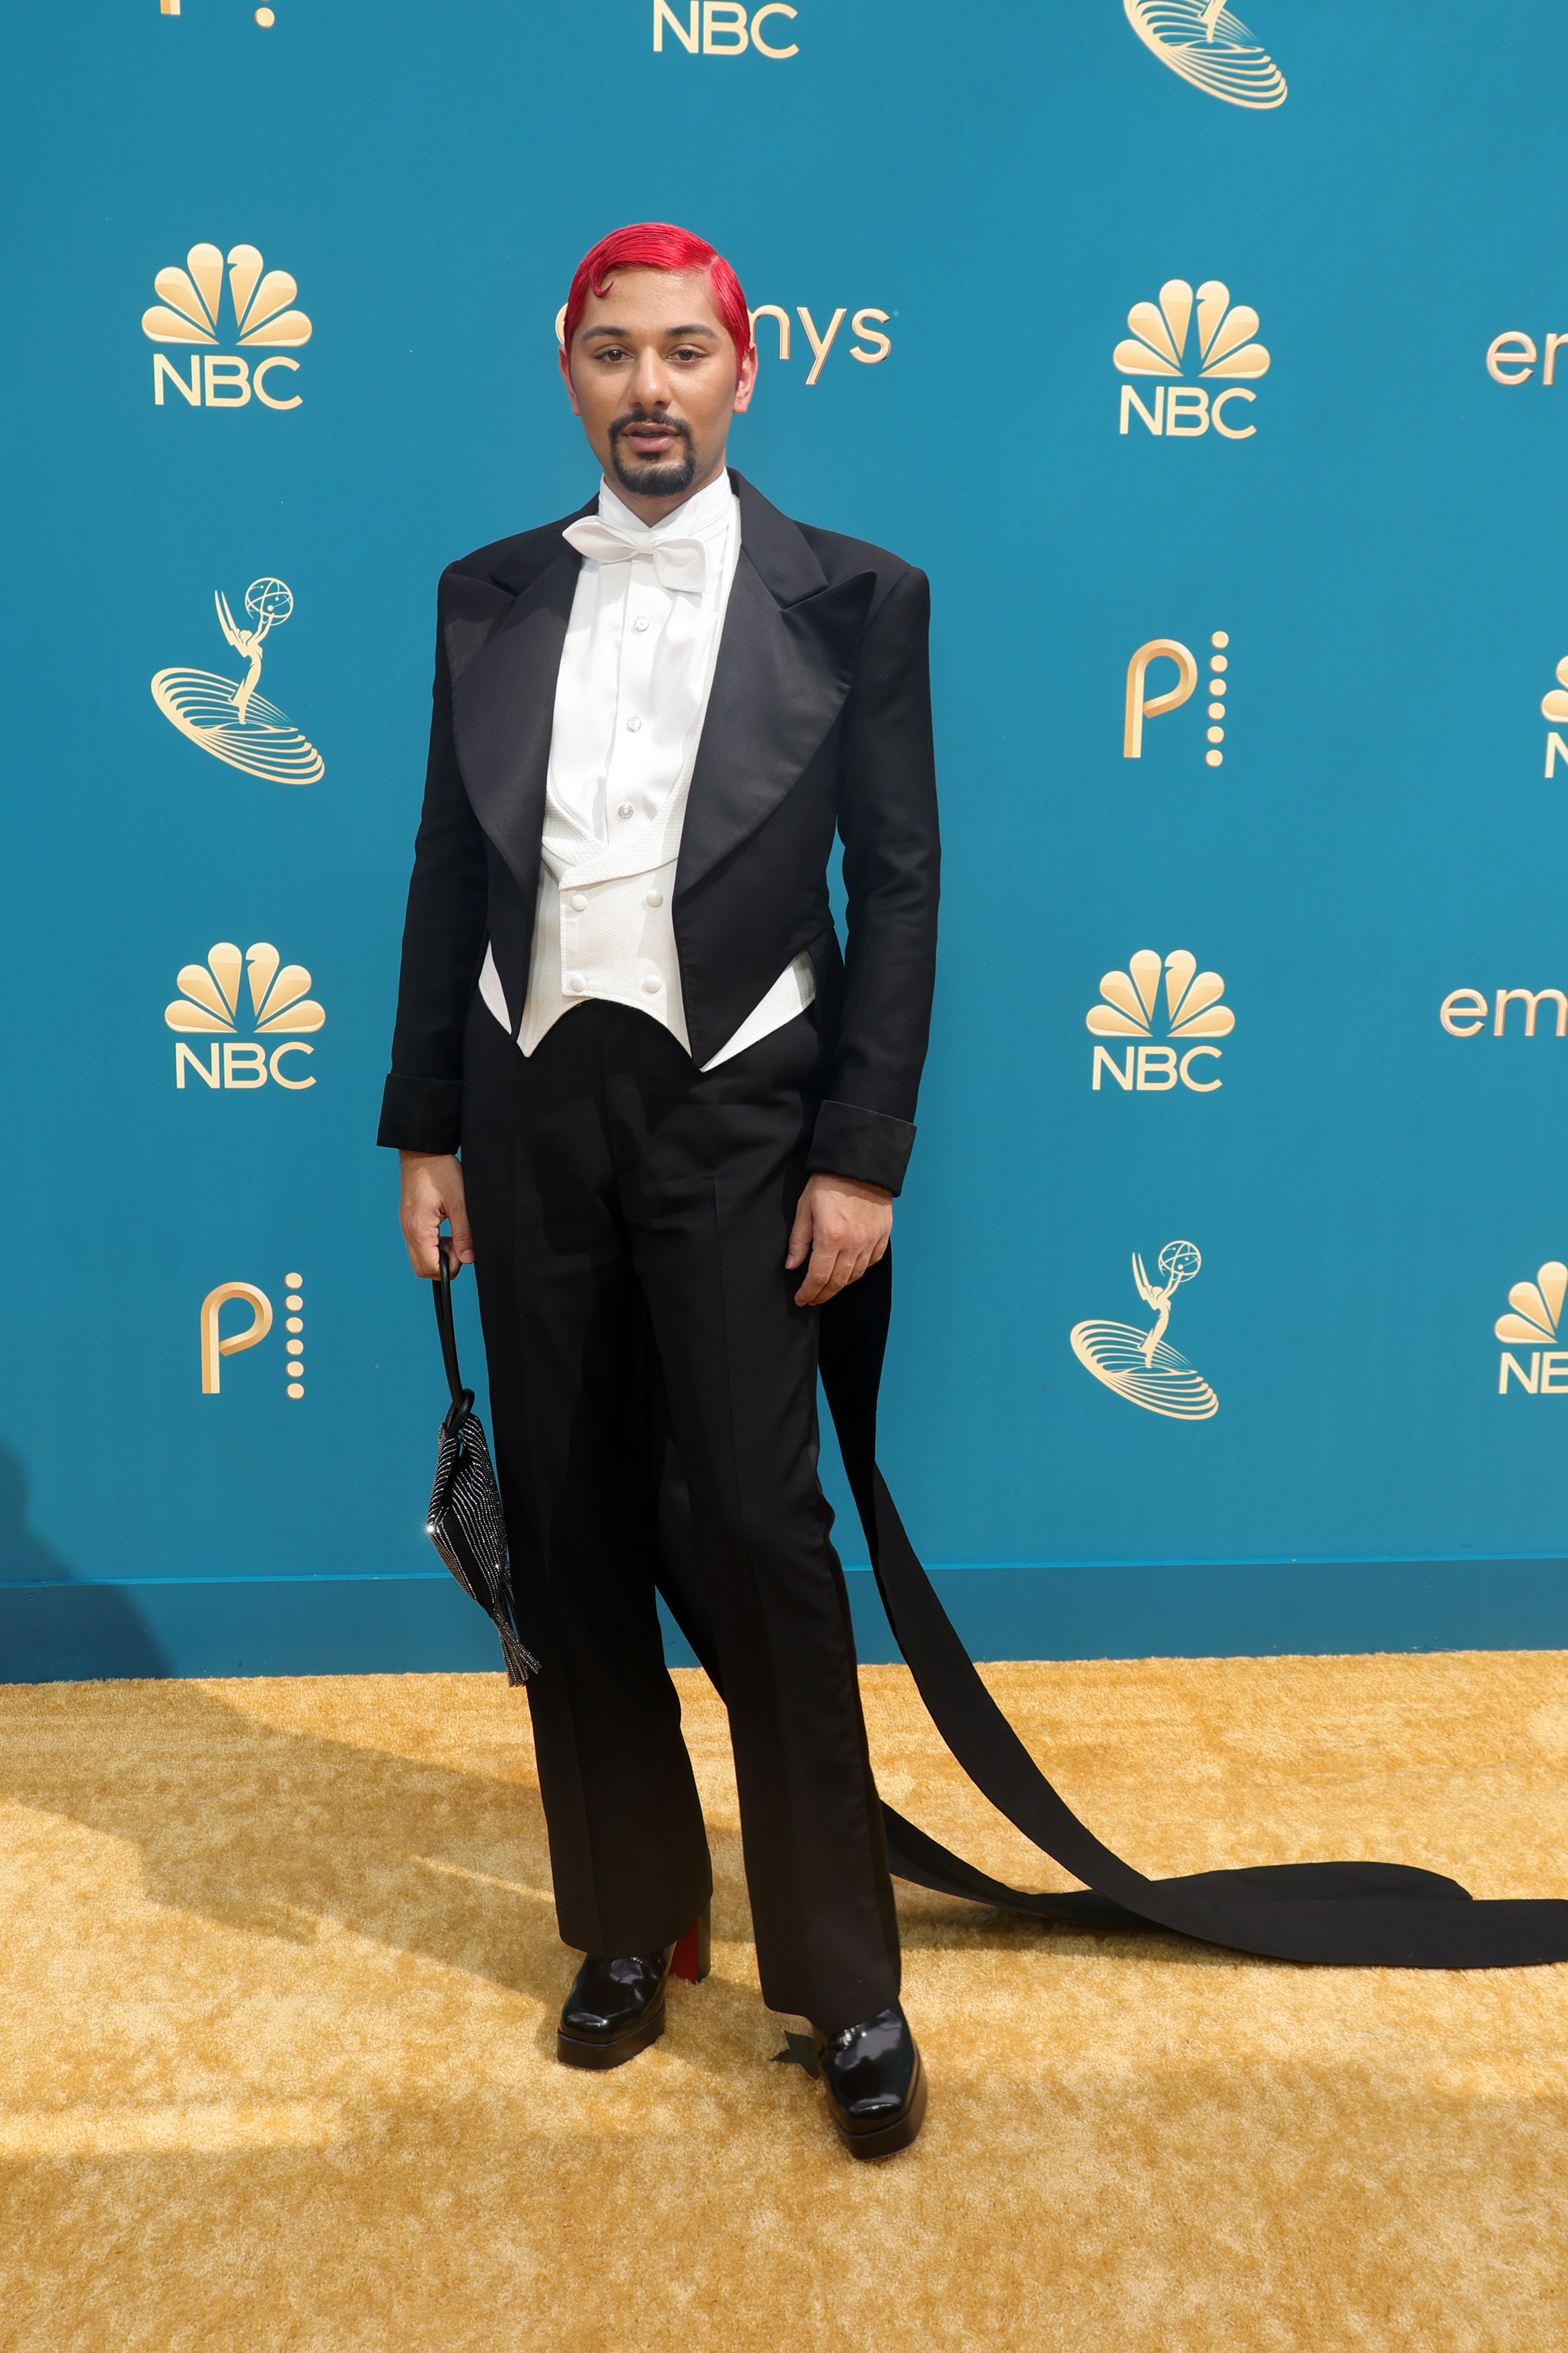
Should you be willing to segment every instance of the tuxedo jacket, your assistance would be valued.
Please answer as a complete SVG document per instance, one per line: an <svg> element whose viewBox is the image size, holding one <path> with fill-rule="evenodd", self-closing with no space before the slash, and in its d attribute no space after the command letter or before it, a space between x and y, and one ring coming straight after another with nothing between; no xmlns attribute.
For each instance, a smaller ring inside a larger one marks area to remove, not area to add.
<svg viewBox="0 0 1568 2353"><path fill-rule="evenodd" d="M807 1166L900 1189L910 1153L934 982L939 854L928 667L929 587L924 574L876 546L787 520L731 469L742 538L685 812L671 909L688 1033L698 1067L718 1051L798 954L812 957L826 1084ZM561 537L570 516L484 547L448 567L440 579L432 739L404 935L397 1015L378 1139L383 1145L444 1155L460 1145L466 1021L489 943L515 1028L520 1026L529 975L556 681L582 558ZM843 838L847 943L842 954L830 911L827 870L836 831Z"/></svg>

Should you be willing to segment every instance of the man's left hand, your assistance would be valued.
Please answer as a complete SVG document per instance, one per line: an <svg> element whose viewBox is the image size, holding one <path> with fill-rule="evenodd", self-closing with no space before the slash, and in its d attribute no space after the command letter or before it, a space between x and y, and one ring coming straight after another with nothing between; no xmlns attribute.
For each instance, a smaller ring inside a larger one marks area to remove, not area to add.
<svg viewBox="0 0 1568 2353"><path fill-rule="evenodd" d="M792 1270L810 1261L794 1303L803 1306L823 1303L858 1279L885 1255L893 1225L892 1195L886 1187L820 1171L810 1176L801 1197L791 1232L785 1266Z"/></svg>

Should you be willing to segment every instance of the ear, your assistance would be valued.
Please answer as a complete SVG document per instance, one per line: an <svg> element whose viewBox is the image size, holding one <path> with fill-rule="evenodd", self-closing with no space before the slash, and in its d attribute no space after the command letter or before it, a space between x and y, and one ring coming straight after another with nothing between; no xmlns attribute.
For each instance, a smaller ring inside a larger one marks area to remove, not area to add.
<svg viewBox="0 0 1568 2353"><path fill-rule="evenodd" d="M558 364L563 380L566 387L573 413L580 417L582 413L574 385L568 353L563 347L558 347Z"/></svg>
<svg viewBox="0 0 1568 2353"><path fill-rule="evenodd" d="M739 369L736 392L733 403L733 414L743 414L749 406L755 385L759 364L757 349L753 342Z"/></svg>

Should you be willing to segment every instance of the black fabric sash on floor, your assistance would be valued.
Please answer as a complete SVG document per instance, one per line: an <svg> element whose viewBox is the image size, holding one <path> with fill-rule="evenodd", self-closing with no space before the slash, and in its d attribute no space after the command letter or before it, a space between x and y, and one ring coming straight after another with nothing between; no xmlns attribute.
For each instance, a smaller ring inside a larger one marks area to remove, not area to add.
<svg viewBox="0 0 1568 2353"><path fill-rule="evenodd" d="M1457 1882L1415 1867L1363 1861L1243 1868L1152 1881L1113 1854L1079 1821L1039 1770L980 1678L910 1544L876 1463L877 1402L891 1306L891 1254L821 1314L820 1371L887 1615L922 1700L950 1751L990 1802L1045 1853L1083 1883L1086 1892L1050 1894L1013 1889L978 1871L883 1804L889 1863L895 1876L949 1896L1097 1929L1138 1930L1151 1924L1235 1950L1311 1964L1462 1969L1525 1966L1568 1960L1568 1900L1474 1901ZM711 1646L704 1641L700 1600L679 1573L658 1579L666 1599L711 1678ZM663 1543L668 1518L661 1512L661 1549L679 1557L683 1546Z"/></svg>

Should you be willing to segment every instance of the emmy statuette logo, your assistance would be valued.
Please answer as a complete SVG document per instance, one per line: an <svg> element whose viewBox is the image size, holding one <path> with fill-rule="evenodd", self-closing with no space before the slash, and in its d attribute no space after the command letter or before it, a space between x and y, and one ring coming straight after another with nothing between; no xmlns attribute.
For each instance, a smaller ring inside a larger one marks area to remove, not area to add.
<svg viewBox="0 0 1568 2353"><path fill-rule="evenodd" d="M1091 1089L1100 1091L1103 1072L1122 1091L1171 1092L1180 1084L1201 1094L1217 1091L1223 1081L1205 1067L1222 1058L1219 1047L1203 1041L1229 1035L1236 1025L1233 1010L1220 1002L1226 984L1215 971L1198 972L1194 956L1181 949L1163 960L1154 951L1143 950L1131 957L1128 969L1108 972L1100 982L1102 1002L1089 1010L1085 1025L1097 1039L1109 1037L1147 1041L1129 1045L1120 1064L1114 1052L1097 1041L1091 1062ZM1163 1043L1152 1042L1161 1015L1161 977L1164 978Z"/></svg>
<svg viewBox="0 0 1568 2353"><path fill-rule="evenodd" d="M199 1314L201 1382L203 1395L220 1395L222 1360L254 1347L267 1338L274 1321L273 1306L267 1293L250 1282L235 1281L218 1284L203 1298ZM304 1398L302 1277L296 1271L285 1275L285 1394L291 1402ZM226 1335L222 1328L222 1310L233 1302L249 1309L250 1322L233 1326Z"/></svg>
<svg viewBox="0 0 1568 2353"><path fill-rule="evenodd" d="M1158 303L1136 302L1127 316L1131 336L1115 345L1113 364L1121 375L1163 379L1183 377L1186 372L1189 327L1195 322L1192 372L1202 380L1194 384L1158 382L1153 389L1152 411L1131 383L1121 387L1120 433L1126 436L1134 409L1150 434L1168 438L1197 438L1212 427L1228 441L1252 438L1257 427L1226 417L1226 409L1235 402L1253 403L1257 396L1237 379L1261 379L1270 365L1269 351L1255 340L1259 324L1258 312L1245 305L1231 307L1228 289L1218 281L1205 281L1194 290L1186 281L1170 280L1161 288ZM1210 392L1205 385L1231 378L1226 389Z"/></svg>
<svg viewBox="0 0 1568 2353"><path fill-rule="evenodd" d="M165 388L172 385L187 406L237 410L255 397L262 406L281 411L300 406L302 396L290 386L300 363L286 353L305 345L313 332L310 317L293 306L299 288L287 271L264 269L262 255L253 246L237 245L227 255L227 286L237 351L223 354L214 349L223 339L220 322L224 311L225 257L216 246L198 243L190 249L184 269L174 264L157 271L153 289L161 300L142 315L142 332L154 343L200 347L190 357L188 379L162 349L153 357L154 405L165 406ZM290 381L273 389L268 380L281 371Z"/></svg>
<svg viewBox="0 0 1568 2353"><path fill-rule="evenodd" d="M1499 1317L1493 1330L1498 1340L1531 1349L1528 1372L1508 1347L1500 1357L1498 1394L1508 1395L1511 1377L1529 1395L1568 1394L1568 1351L1555 1347L1564 1298L1568 1291L1568 1267L1559 1261L1542 1264L1533 1282L1524 1281L1512 1285L1508 1294L1510 1311Z"/></svg>
<svg viewBox="0 0 1568 2353"><path fill-rule="evenodd" d="M1135 648L1127 669L1124 716L1123 757L1137 759L1142 757L1144 721L1168 714L1185 704L1199 683L1197 659L1182 641L1160 638ZM1212 632L1209 668L1205 764L1215 768L1223 764L1228 689L1229 636L1226 631ZM1175 684L1150 695L1146 675L1152 663L1166 660L1175 664L1177 674Z"/></svg>
<svg viewBox="0 0 1568 2353"><path fill-rule="evenodd" d="M267 943L255 944L244 954L232 943L221 942L210 948L205 964L183 966L175 978L181 996L165 1008L165 1024L176 1033L214 1037L206 1059L182 1039L174 1048L174 1083L184 1091L188 1069L209 1089L257 1090L271 1080L289 1092L302 1092L317 1083L313 1075L295 1076L282 1068L287 1060L313 1053L300 1033L313 1033L324 1027L325 1010L307 996L312 976L301 965L282 965L276 948ZM248 987L250 1039L239 1039L242 974ZM260 1039L280 1036L286 1040L268 1049Z"/></svg>
<svg viewBox="0 0 1568 2353"><path fill-rule="evenodd" d="M679 0L653 0L653 51L664 52L667 29L681 50L692 55L738 57L750 48L766 59L776 61L791 58L799 54L791 22L800 12L784 0L764 0L764 5L750 11L740 0L688 0L685 22L679 12Z"/></svg>
<svg viewBox="0 0 1568 2353"><path fill-rule="evenodd" d="M283 581L265 576L249 584L243 601L246 626L237 625L221 591L214 593L219 631L246 667L242 679L196 669L165 669L155 673L150 684L153 699L169 722L205 752L247 774L270 782L309 786L325 774L323 758L282 711L258 692L265 643L270 631L287 622L294 609L292 593Z"/></svg>
<svg viewBox="0 0 1568 2353"><path fill-rule="evenodd" d="M1168 1418L1192 1421L1210 1418L1217 1411L1218 1398L1203 1377L1164 1340L1172 1301L1181 1284L1194 1278L1202 1267L1201 1253L1192 1242L1180 1240L1167 1243L1158 1255L1157 1269L1164 1282L1152 1282L1138 1253L1131 1258L1133 1282L1140 1297L1156 1316L1149 1331L1115 1322L1089 1320L1073 1326L1069 1341L1079 1361L1099 1380L1131 1403Z"/></svg>
<svg viewBox="0 0 1568 2353"><path fill-rule="evenodd" d="M1282 105L1288 93L1284 75L1265 50L1257 46L1249 30L1220 0L1123 0L1127 18L1146 47L1177 75L1210 96L1251 110L1268 111Z"/></svg>

